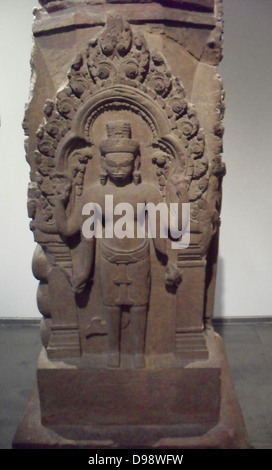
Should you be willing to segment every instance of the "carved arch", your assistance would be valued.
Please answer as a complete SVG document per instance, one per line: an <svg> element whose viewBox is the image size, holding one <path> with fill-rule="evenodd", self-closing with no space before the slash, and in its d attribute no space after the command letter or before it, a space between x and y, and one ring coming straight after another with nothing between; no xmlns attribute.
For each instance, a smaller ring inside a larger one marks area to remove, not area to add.
<svg viewBox="0 0 272 470"><path fill-rule="evenodd" d="M176 138L170 136L171 128L168 117L151 97L139 90L135 90L121 84L120 86L110 87L95 94L85 101L74 116L71 126L71 130L67 133L60 143L56 151L56 167L58 171L63 171L65 167L63 163L69 153L74 147L76 143L82 142L83 145L93 145L92 139L90 138L92 126L99 115L109 109L127 108L133 112L138 113L151 129L152 137L152 144L161 143L169 148L175 158L180 158L183 154L182 147ZM175 139L175 144L169 145Z"/></svg>
<svg viewBox="0 0 272 470"><path fill-rule="evenodd" d="M205 154L205 135L199 124L194 106L187 101L185 91L180 79L173 76L165 59L161 53L150 49L141 33L134 31L128 23L120 17L109 17L107 24L98 37L90 41L85 52L78 54L74 61L68 74L68 84L57 94L55 102L47 100L44 110L45 119L37 131L37 153L51 165L48 176L44 178L38 170L33 180L37 182L43 196L49 205L52 191L51 179L55 172L67 170L66 160L72 155L72 168L69 175L75 188L74 193L79 197L83 190L85 170L94 145L90 132L97 117L107 109L126 109L141 116L151 130L151 150L155 157L151 158L161 191L163 195L168 177L174 172L185 175L188 180L190 201L192 201L192 216L196 222L205 205L200 207L198 202L206 197L209 178L207 160Z"/></svg>

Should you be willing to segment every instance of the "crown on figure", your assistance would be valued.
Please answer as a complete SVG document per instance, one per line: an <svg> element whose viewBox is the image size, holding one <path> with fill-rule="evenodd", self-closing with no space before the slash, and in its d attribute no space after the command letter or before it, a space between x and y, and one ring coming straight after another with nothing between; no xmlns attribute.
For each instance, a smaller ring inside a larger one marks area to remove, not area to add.
<svg viewBox="0 0 272 470"><path fill-rule="evenodd" d="M100 151L103 156L108 153L128 152L136 155L139 151L139 143L131 138L131 124L122 120L109 122L106 126L107 134L108 138L100 143Z"/></svg>

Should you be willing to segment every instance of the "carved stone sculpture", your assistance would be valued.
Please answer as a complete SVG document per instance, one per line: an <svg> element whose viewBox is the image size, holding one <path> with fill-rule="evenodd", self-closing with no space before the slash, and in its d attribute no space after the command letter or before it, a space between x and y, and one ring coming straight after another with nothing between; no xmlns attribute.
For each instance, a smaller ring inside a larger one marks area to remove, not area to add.
<svg viewBox="0 0 272 470"><path fill-rule="evenodd" d="M31 168L28 195L29 222L37 245L33 260L33 272L39 283L37 299L42 318L41 327L43 347L37 370L38 383L27 414L15 437L15 446L50 446L57 438L57 446L88 447L213 447L247 447L246 435L227 371L221 342L211 327L213 307L221 201L221 183L226 169L221 159L223 130L224 96L221 79L215 69L222 56L222 6L220 0L173 1L169 7L162 2L141 1L43 0L41 9L35 10L33 66L36 78L24 122L27 158ZM145 229L150 214L147 209L156 207L164 223L155 216L152 235ZM28 436L25 431L30 414L35 417L35 435ZM171 231L171 209L176 209L176 231ZM190 236L188 244L182 242L185 233Z"/></svg>

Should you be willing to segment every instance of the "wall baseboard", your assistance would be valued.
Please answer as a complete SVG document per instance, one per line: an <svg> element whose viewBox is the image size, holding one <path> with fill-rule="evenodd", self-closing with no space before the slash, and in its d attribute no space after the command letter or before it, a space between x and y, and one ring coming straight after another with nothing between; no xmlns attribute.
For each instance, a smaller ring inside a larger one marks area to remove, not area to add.
<svg viewBox="0 0 272 470"><path fill-rule="evenodd" d="M222 318L216 317L212 319L212 323L215 325L224 324L236 324L240 323L245 324L253 324L268 323L272 323L272 316L259 316L261 317L256 316L244 317L238 316L236 317L226 317Z"/></svg>
<svg viewBox="0 0 272 470"><path fill-rule="evenodd" d="M225 324L236 324L240 323L244 324L257 323L257 324L262 323L272 323L272 316L248 317L235 317L226 317L222 318L216 317L211 320L214 325ZM38 318L33 317L27 317L23 318L19 317L0 317L0 325L39 325L42 317Z"/></svg>
<svg viewBox="0 0 272 470"><path fill-rule="evenodd" d="M41 316L40 318L30 317L23 317L25 318L17 317L0 317L0 326L1 324L10 325L39 325L41 320Z"/></svg>

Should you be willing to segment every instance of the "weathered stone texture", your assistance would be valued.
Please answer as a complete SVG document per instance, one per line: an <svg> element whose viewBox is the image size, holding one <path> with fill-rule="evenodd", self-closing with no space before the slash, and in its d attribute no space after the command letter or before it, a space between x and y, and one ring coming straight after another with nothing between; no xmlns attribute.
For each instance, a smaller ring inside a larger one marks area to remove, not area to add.
<svg viewBox="0 0 272 470"><path fill-rule="evenodd" d="M98 442L97 446L122 447L127 426L134 426L135 436L131 430L129 436L134 445L148 446L146 429L137 436L138 426L153 426L152 446L156 446L160 435L166 448L167 439L177 438L180 446L191 424L207 445L206 433L219 427L228 406L222 399L230 385L220 381L222 370L226 370L225 357L211 327L215 283L221 203L221 187L225 169L221 156L223 135L224 93L216 68L222 57L222 5L220 0L156 2L122 1L40 1L43 8L35 11L32 96L25 114L26 151L31 170L28 197L30 224L37 246L33 260L33 273L39 281L37 301L42 316L42 338L44 349L38 366L38 388L42 426L56 426L72 436L76 448L78 439ZM190 239L187 247L173 248L173 233L151 238L144 232L141 238L136 236L136 209L147 203L164 204L167 210L173 202L181 216L183 202L189 204ZM106 237L108 219L109 197L114 211L114 223L124 230L119 204L129 203L132 211L126 220L126 230L133 228L133 235ZM82 229L91 213L82 207L92 202L100 207L102 237L87 239ZM241 445L247 445L240 414L235 424ZM227 440L223 435L214 445L221 448ZM49 446L53 435L50 430L43 445ZM95 436L94 425L103 426L100 436ZM38 435L41 430L36 413L34 426ZM20 430L16 445L21 446L24 439ZM77 437L74 426L86 426ZM59 437L57 446L62 447L63 437ZM201 438L194 446L201 446Z"/></svg>

